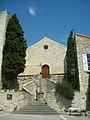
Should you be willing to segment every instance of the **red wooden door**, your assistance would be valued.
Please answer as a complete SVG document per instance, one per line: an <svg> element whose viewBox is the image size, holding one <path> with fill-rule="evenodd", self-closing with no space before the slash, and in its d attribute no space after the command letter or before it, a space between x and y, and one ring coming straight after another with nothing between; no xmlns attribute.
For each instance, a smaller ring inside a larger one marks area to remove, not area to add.
<svg viewBox="0 0 90 120"><path fill-rule="evenodd" d="M48 65L44 65L43 67L42 65L42 78L49 78L50 77L49 72L49 66Z"/></svg>

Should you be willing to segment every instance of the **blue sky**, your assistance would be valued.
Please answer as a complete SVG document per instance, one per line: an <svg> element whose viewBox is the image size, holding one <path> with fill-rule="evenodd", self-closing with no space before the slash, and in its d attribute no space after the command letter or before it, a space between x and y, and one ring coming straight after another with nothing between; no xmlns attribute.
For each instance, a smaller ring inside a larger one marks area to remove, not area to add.
<svg viewBox="0 0 90 120"><path fill-rule="evenodd" d="M84 34L90 36L90 0L0 0L0 11L7 9L11 16L12 15L15 13L17 14L18 18L23 29L25 33L24 34L25 38L27 41L27 45L29 46L35 43L44 37L45 35L50 38L62 44L67 45L67 41L68 37L69 34L72 29L77 33Z"/></svg>

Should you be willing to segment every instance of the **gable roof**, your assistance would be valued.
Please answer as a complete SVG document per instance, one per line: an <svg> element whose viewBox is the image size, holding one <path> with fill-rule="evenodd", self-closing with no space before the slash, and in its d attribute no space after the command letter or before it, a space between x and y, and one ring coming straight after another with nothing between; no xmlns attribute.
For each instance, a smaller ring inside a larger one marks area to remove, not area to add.
<svg viewBox="0 0 90 120"><path fill-rule="evenodd" d="M34 44L28 47L28 48L31 47L36 46L38 44L45 44L50 43L58 45L63 47L66 48L66 46L64 46L64 45L57 42L45 36L45 37L40 40Z"/></svg>

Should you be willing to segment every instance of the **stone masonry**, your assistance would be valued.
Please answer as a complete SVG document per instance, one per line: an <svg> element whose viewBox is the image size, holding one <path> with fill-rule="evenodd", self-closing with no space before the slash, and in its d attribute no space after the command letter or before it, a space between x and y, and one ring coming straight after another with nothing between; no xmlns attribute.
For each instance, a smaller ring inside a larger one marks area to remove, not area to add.
<svg viewBox="0 0 90 120"><path fill-rule="evenodd" d="M90 53L90 36L87 36L79 34L75 34L76 49L77 58L78 66L78 73L79 77L80 91L80 95L81 93L80 97L81 105L83 109L87 109L86 108L87 105L85 105L89 102L87 96L88 98L88 86L90 81L88 80L90 80L89 75L89 73L84 71L83 64L83 58L82 54L85 53L85 54Z"/></svg>
<svg viewBox="0 0 90 120"><path fill-rule="evenodd" d="M65 60L66 48L67 50L66 46L60 44L50 39L45 36L45 37L35 44L29 47L28 48L26 52L26 67L25 71L20 75L37 75L41 73L42 71L42 66L44 65L48 65L50 69L50 74L56 74L65 73L64 66ZM49 48L46 49L44 48L45 46Z"/></svg>
<svg viewBox="0 0 90 120"><path fill-rule="evenodd" d="M7 11L7 10L0 12L0 85L1 83L1 74L2 68L1 67L2 63L2 59L3 55L2 55L4 43L5 43L5 36L7 24L10 17Z"/></svg>

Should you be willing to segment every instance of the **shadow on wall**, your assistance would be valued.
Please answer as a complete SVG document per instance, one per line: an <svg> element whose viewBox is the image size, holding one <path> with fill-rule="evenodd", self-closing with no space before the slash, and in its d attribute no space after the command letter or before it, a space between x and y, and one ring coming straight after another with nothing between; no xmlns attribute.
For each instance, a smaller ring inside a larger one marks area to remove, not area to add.
<svg viewBox="0 0 90 120"><path fill-rule="evenodd" d="M67 64L66 57L65 55L64 62L64 71L65 75L64 76L64 80L67 80Z"/></svg>
<svg viewBox="0 0 90 120"><path fill-rule="evenodd" d="M66 57L65 55L64 62L64 73L67 73L67 66Z"/></svg>
<svg viewBox="0 0 90 120"><path fill-rule="evenodd" d="M17 79L12 80L8 80L2 79L2 89L7 89L11 90L14 89L19 90L19 84Z"/></svg>
<svg viewBox="0 0 90 120"><path fill-rule="evenodd" d="M87 94L86 107L87 110L90 111L90 72L89 74L88 85Z"/></svg>

